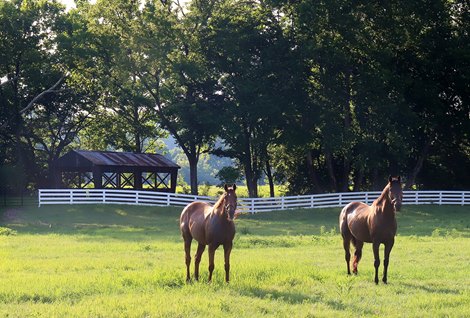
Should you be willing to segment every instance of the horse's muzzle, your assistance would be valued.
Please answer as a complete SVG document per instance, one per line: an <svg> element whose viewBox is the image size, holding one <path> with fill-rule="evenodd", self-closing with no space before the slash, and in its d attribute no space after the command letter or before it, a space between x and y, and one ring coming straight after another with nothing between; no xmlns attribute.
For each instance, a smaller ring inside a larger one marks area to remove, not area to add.
<svg viewBox="0 0 470 318"><path fill-rule="evenodd" d="M235 219L235 213L236 207L230 206L232 205L227 205L225 209L227 216L227 220L232 221Z"/></svg>

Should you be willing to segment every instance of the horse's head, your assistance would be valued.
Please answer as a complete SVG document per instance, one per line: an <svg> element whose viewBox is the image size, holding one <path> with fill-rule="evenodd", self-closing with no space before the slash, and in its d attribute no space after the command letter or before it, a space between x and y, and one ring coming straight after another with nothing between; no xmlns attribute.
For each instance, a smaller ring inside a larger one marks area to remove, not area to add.
<svg viewBox="0 0 470 318"><path fill-rule="evenodd" d="M224 196L224 213L226 214L227 218L229 221L233 221L235 214L235 213L237 206L237 196L235 191L236 189L236 185L234 184L231 186L225 185L224 187L225 191Z"/></svg>
<svg viewBox="0 0 470 318"><path fill-rule="evenodd" d="M393 206L395 211L400 211L402 203L403 195L402 189L401 180L400 176L396 177L389 176L389 199Z"/></svg>

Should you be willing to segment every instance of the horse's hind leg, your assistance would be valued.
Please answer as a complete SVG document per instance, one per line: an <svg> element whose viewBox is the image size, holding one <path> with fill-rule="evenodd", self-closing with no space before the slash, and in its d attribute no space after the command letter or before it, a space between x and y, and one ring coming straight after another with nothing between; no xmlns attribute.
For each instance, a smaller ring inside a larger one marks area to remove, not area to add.
<svg viewBox="0 0 470 318"><path fill-rule="evenodd" d="M382 281L386 284L387 284L387 277L389 261L389 256L394 244L394 239L390 240L392 241L386 243L385 245L384 252L384 268L383 277Z"/></svg>
<svg viewBox="0 0 470 318"><path fill-rule="evenodd" d="M350 250L350 244L351 238L343 235L343 245L345 252L345 260L347 264L347 274L350 275L351 275L350 266L350 259L351 255Z"/></svg>
<svg viewBox="0 0 470 318"><path fill-rule="evenodd" d="M205 245L200 243L199 242L195 258L195 280L198 281L199 277L199 266L201 259L203 253L205 249Z"/></svg>
<svg viewBox="0 0 470 318"><path fill-rule="evenodd" d="M185 253L186 273L186 281L189 282L190 280L190 269L191 257L190 252L192 240L192 237L189 235L185 235L183 234L184 243Z"/></svg>
<svg viewBox="0 0 470 318"><path fill-rule="evenodd" d="M356 240L358 239L353 238L352 241L355 248L354 256L353 261L353 273L357 275L358 271L358 264L361 259L362 255L362 250L364 242L362 241Z"/></svg>
<svg viewBox="0 0 470 318"><path fill-rule="evenodd" d="M347 225L346 219L344 217L342 211L340 218L340 230L342 235L343 241L343 247L345 251L345 260L347 264L347 274L349 275L351 274L350 267L350 259L351 255L350 250L350 243L353 238L351 233Z"/></svg>

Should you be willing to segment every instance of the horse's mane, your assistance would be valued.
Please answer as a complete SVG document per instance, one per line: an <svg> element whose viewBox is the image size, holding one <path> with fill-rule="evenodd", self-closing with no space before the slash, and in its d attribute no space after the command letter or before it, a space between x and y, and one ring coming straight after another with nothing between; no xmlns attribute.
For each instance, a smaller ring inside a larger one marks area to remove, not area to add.
<svg viewBox="0 0 470 318"><path fill-rule="evenodd" d="M220 196L218 200L214 205L213 207L214 211L219 209L222 205L223 202L225 198L225 195L224 194Z"/></svg>
<svg viewBox="0 0 470 318"><path fill-rule="evenodd" d="M392 178L390 182L386 185L382 192L379 196L374 202L376 205L380 203L378 202L382 202L382 200L388 200L388 195L386 194L390 191L391 185L392 183L396 183L396 182L400 183L399 179L397 178Z"/></svg>
<svg viewBox="0 0 470 318"><path fill-rule="evenodd" d="M387 184L379 196L375 201L374 203L377 205L377 204L383 200L387 200L388 197L387 194L390 189L390 184Z"/></svg>

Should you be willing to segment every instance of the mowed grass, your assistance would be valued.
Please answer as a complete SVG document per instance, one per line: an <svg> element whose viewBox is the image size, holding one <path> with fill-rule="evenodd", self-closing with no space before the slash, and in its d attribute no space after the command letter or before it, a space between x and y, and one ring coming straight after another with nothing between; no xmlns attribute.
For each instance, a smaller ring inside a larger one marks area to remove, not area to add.
<svg viewBox="0 0 470 318"><path fill-rule="evenodd" d="M399 232L391 256L388 285L373 283L373 258L370 244L365 245L358 276L347 276L341 239L337 224L339 209L296 210L244 215L236 220L237 232L231 259L231 284L224 283L223 249L216 252L214 280L207 284L207 251L203 256L200 282L186 283L183 246L178 227L180 208L145 207L109 205L66 205L0 209L3 219L0 231L0 317L368 317L470 317L470 208L458 206L405 206L398 216ZM192 255L196 247L193 243Z"/></svg>

